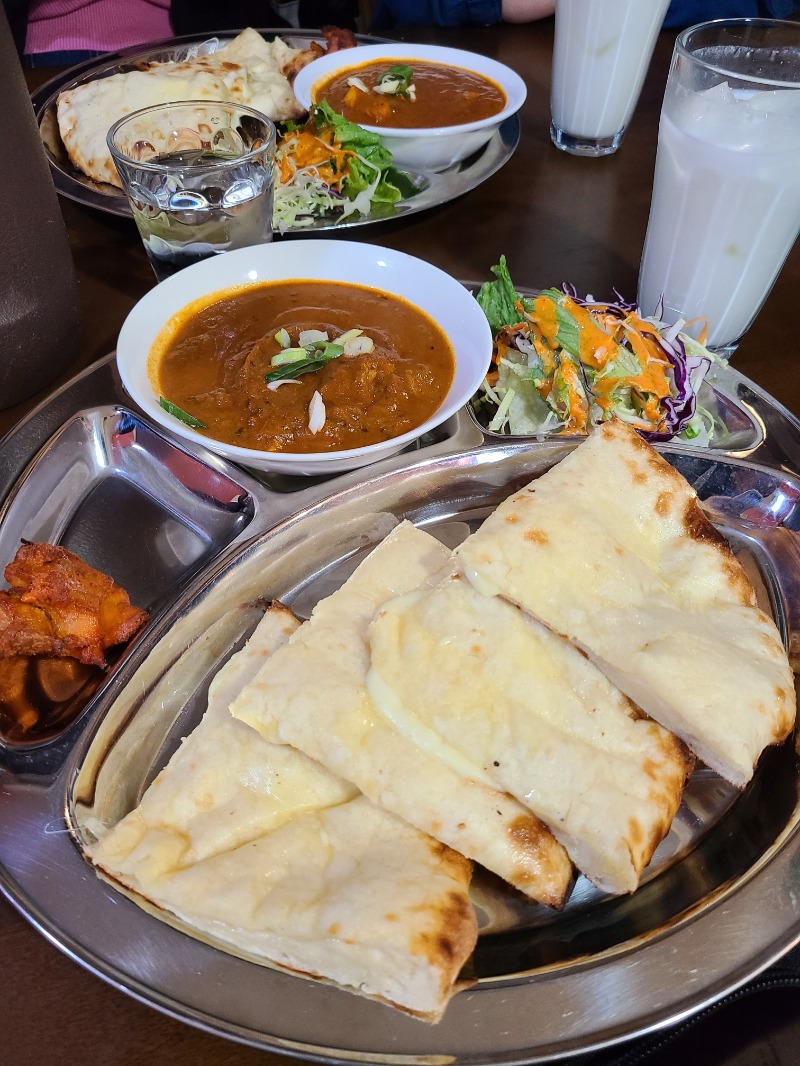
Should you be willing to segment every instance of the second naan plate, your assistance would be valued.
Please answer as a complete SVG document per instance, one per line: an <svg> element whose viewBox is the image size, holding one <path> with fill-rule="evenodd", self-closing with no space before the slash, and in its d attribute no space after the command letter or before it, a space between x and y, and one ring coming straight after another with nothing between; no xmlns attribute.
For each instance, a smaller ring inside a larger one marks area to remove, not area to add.
<svg viewBox="0 0 800 1066"><path fill-rule="evenodd" d="M41 136L57 192L69 199L112 215L132 217L125 194L114 186L94 181L75 168L69 160L59 133L55 104L60 92L94 80L141 68L144 64L185 58L190 51L202 45L213 51L214 41L224 44L235 35L228 34L215 38L188 36L161 42L146 49L127 49L85 62L61 73L31 94ZM520 118L516 115L507 120L484 147L466 159L440 172L425 171L407 172L418 191L415 195L400 202L382 213L338 222L329 218L321 218L306 226L290 228L288 234L304 234L358 227L400 219L449 202L475 188L494 174L512 157L520 138ZM268 39L280 36L293 47L305 48L313 41L321 40L318 32L292 29L261 29L260 33ZM383 39L356 34L358 43L376 43Z"/></svg>

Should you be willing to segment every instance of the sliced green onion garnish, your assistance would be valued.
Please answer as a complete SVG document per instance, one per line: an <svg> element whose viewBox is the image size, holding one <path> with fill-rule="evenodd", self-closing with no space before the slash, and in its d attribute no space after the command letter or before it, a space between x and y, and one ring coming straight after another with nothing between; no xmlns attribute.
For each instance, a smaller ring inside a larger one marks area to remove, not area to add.
<svg viewBox="0 0 800 1066"><path fill-rule="evenodd" d="M285 348L271 358L271 365L276 366L307 359L309 357L309 353L307 349L303 347L298 347L294 348Z"/></svg>
<svg viewBox="0 0 800 1066"><path fill-rule="evenodd" d="M203 429L207 428L206 424L162 396L159 396L159 405L170 414L191 428L198 429Z"/></svg>
<svg viewBox="0 0 800 1066"><path fill-rule="evenodd" d="M304 347L308 347L314 343L327 341L329 338L327 332L316 329L301 330L298 339L298 343Z"/></svg>
<svg viewBox="0 0 800 1066"><path fill-rule="evenodd" d="M329 362L342 356L345 350L343 340L357 340L362 333L360 329L352 329L334 342L328 340L328 334L319 330L307 330L300 333L301 347L286 347L270 359L274 369L265 374L265 382L270 383L284 379L293 379L302 374L315 372L321 369ZM288 332L280 329L275 335L275 339L280 343L284 340L290 344Z"/></svg>
<svg viewBox="0 0 800 1066"><path fill-rule="evenodd" d="M310 356L327 360L331 360L340 357L344 352L344 346L337 342L323 341L306 346L306 350Z"/></svg>
<svg viewBox="0 0 800 1066"><path fill-rule="evenodd" d="M289 348L291 344L291 339L289 333L285 328L281 328L276 333L274 337L275 341L283 348Z"/></svg>

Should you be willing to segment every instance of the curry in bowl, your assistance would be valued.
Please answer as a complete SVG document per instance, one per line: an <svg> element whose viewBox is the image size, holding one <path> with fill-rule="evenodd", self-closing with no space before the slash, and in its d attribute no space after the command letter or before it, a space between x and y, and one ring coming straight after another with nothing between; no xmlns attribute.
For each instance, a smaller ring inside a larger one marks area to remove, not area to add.
<svg viewBox="0 0 800 1066"><path fill-rule="evenodd" d="M337 239L311 239L258 245L220 254L188 267L148 291L125 318L116 346L117 369L128 397L165 432L229 462L263 473L308 476L341 474L393 456L452 418L479 389L491 361L492 339L486 316L467 287L434 265L391 248ZM266 425L265 407L275 408L286 420L291 402L295 412L296 441L290 429ZM183 343L188 379L181 373L174 393L169 375L170 347L177 356ZM255 393L225 388L237 369L249 378ZM343 367L354 376L340 389L330 385L333 374ZM261 444L251 446L247 433L260 433ZM339 422L339 442L331 434ZM283 303L271 301L279 293Z"/></svg>
<svg viewBox="0 0 800 1066"><path fill-rule="evenodd" d="M502 87L484 74L451 64L419 60L385 58L337 70L314 85L312 92L314 103L324 101L350 121L362 125L400 129L426 129L461 125L481 121L499 114L507 105L507 96Z"/></svg>
<svg viewBox="0 0 800 1066"><path fill-rule="evenodd" d="M298 102L309 109L323 96L333 110L341 109L347 117L371 132L378 133L397 166L412 171L438 171L449 168L481 150L520 109L526 98L526 84L513 69L482 54L440 46L391 42L329 53L311 62L298 73L293 86ZM335 79L342 87L342 99L330 103Z"/></svg>
<svg viewBox="0 0 800 1066"><path fill-rule="evenodd" d="M147 373L163 408L206 436L235 446L274 452L316 453L357 448L393 439L425 423L443 403L454 380L455 354L447 335L427 314L403 298L368 286L342 282L296 279L238 287L195 300L169 320L151 349Z"/></svg>

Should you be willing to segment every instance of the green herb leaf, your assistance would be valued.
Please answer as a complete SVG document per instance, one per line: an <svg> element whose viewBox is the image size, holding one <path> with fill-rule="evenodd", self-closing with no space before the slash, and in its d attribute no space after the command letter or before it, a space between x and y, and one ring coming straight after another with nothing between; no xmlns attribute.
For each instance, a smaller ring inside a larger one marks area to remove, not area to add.
<svg viewBox="0 0 800 1066"><path fill-rule="evenodd" d="M516 309L516 303L522 299L515 289L508 270L505 256L501 256L499 263L491 268L497 279L496 281L484 283L476 294L476 299L487 317L493 334L497 334L503 326L515 325L521 321L520 313ZM532 302L523 300L523 304Z"/></svg>
<svg viewBox="0 0 800 1066"><path fill-rule="evenodd" d="M410 87L413 80L413 69L405 64L394 64L376 78L375 87L381 87L384 94L391 95L400 95L408 93Z"/></svg>
<svg viewBox="0 0 800 1066"><path fill-rule="evenodd" d="M395 199L401 198L407 199L419 194L421 189L410 175L392 166L386 171L385 177L385 181L399 193L399 197L395 197Z"/></svg>
<svg viewBox="0 0 800 1066"><path fill-rule="evenodd" d="M291 379L307 373L317 372L338 356L327 357L321 356L302 361L289 363L265 374L265 381L269 383L287 378ZM341 350L338 355L343 354Z"/></svg>
<svg viewBox="0 0 800 1066"><path fill-rule="evenodd" d="M384 147L379 135L351 122L333 110L324 100L313 106L310 115L311 121L315 130L320 131L326 126L333 127L337 141L343 148L350 149L364 155L372 148L383 161L382 166L388 166L391 161L391 153ZM378 165L375 159L370 160Z"/></svg>
<svg viewBox="0 0 800 1066"><path fill-rule="evenodd" d="M170 414L191 428L198 429L204 429L208 428L206 424L162 396L159 396L159 405Z"/></svg>
<svg viewBox="0 0 800 1066"><path fill-rule="evenodd" d="M284 348L271 359L271 366L280 366L289 363L302 361L308 359L308 350L304 347L297 347L293 348Z"/></svg>

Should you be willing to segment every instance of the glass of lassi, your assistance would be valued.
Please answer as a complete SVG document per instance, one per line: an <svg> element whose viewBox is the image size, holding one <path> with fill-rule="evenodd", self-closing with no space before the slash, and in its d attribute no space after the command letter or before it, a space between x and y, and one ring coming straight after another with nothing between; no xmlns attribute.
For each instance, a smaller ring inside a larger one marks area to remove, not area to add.
<svg viewBox="0 0 800 1066"><path fill-rule="evenodd" d="M556 147L572 154L588 156L604 156L616 151L633 114L670 0L557 0L551 90L551 138Z"/></svg>
<svg viewBox="0 0 800 1066"><path fill-rule="evenodd" d="M677 39L662 108L652 202L640 272L638 301L643 312L673 323L684 319L694 335L706 327L708 346L729 357L760 309L800 231L800 22L735 18L688 27Z"/></svg>

